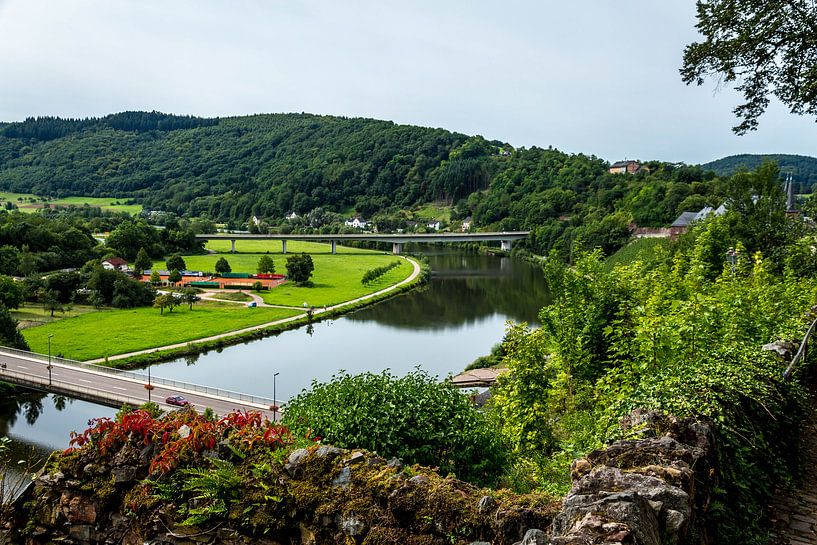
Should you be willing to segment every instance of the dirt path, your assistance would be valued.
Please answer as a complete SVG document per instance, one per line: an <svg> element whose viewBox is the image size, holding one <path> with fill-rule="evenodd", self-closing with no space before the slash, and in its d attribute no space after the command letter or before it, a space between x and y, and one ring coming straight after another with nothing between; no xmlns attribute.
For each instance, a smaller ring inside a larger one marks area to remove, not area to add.
<svg viewBox="0 0 817 545"><path fill-rule="evenodd" d="M107 357L107 361L123 359L139 355L186 347L192 344L220 339L284 324L308 317L306 313L301 313L295 316L224 333L194 340L116 355ZM402 256L397 256L408 261L414 267L411 275L402 281L387 288L347 301L331 306L314 309L313 316L318 317L322 314L377 297L390 292L402 286L415 280L421 273L419 263L412 259ZM104 363L106 358L99 358L94 360L89 360L88 363ZM281 307L285 309L294 307Z"/></svg>

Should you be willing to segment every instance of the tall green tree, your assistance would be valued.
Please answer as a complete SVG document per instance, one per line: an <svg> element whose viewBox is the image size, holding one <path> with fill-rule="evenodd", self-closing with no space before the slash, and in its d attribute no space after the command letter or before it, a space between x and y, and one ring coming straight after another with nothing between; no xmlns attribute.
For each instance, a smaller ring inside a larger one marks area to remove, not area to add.
<svg viewBox="0 0 817 545"><path fill-rule="evenodd" d="M708 76L717 76L727 83L737 82L736 89L743 94L745 102L734 109L734 114L742 120L733 130L738 134L743 134L758 127L758 118L768 107L771 96L775 96L795 114L817 115L817 10L811 0L789 0L782 2L763 0L698 0L697 5L697 28L704 39L686 46L681 73L684 83L702 85Z"/></svg>
<svg viewBox="0 0 817 545"><path fill-rule="evenodd" d="M287 258L286 267L288 279L299 284L306 284L309 280L314 270L314 264L310 255L305 253L290 256Z"/></svg>
<svg viewBox="0 0 817 545"><path fill-rule="evenodd" d="M170 273L168 279L171 283L176 284L181 281L183 277L182 276L178 269L173 269Z"/></svg>
<svg viewBox="0 0 817 545"><path fill-rule="evenodd" d="M141 247L138 252L136 258L133 263L133 267L134 271L140 274L144 271L150 269L152 266L152 261L150 257L144 247Z"/></svg>
<svg viewBox="0 0 817 545"><path fill-rule="evenodd" d="M220 274L227 273L231 272L231 267L228 261L222 255L217 261L215 265L215 271Z"/></svg>
<svg viewBox="0 0 817 545"><path fill-rule="evenodd" d="M166 264L168 270L176 270L180 271L186 269L186 264L183 258L179 254L175 254L167 259Z"/></svg>
<svg viewBox="0 0 817 545"><path fill-rule="evenodd" d="M274 273L275 269L272 257L267 255L263 255L259 260L257 267L257 271L259 274L270 273Z"/></svg>
<svg viewBox="0 0 817 545"><path fill-rule="evenodd" d="M6 346L23 350L30 350L28 344L18 328L18 323L11 315L8 309L0 307L0 345Z"/></svg>

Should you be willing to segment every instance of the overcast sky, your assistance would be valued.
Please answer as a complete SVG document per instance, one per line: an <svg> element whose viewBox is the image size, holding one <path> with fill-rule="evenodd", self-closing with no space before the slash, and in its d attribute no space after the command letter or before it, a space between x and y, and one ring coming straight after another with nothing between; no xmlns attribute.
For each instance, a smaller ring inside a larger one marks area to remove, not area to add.
<svg viewBox="0 0 817 545"><path fill-rule="evenodd" d="M555 2L547 0L355 0L0 0L0 121L14 121L37 115L84 117L137 109L206 116L225 116L274 112L298 112L369 117L443 128L505 141L517 146L552 146L566 151L593 154L612 161L625 158L656 159L697 163L736 153L790 153L817 155L814 145L817 127L812 119L793 116L777 103L762 119L759 131L740 138L729 131L736 121L730 112L741 97L713 81L701 87L685 87L678 74L684 45L696 38L693 0L578 0Z"/></svg>

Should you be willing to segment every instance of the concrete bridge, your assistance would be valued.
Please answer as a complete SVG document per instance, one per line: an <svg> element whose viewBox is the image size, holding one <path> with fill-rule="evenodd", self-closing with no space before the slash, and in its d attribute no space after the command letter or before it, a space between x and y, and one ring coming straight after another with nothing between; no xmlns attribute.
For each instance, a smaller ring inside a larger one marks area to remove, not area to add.
<svg viewBox="0 0 817 545"><path fill-rule="evenodd" d="M0 346L0 380L49 393L61 394L116 408L124 404L138 406L150 400L164 406L166 398L172 395L183 395L200 413L209 406L217 415L223 415L235 410L259 411L271 420L275 416L270 408L276 404L272 399L157 377L145 373L121 370Z"/></svg>
<svg viewBox="0 0 817 545"><path fill-rule="evenodd" d="M379 233L329 234L264 234L230 233L202 234L195 236L201 240L231 240L231 252L235 252L236 240L281 240L283 253L287 253L287 241L292 240L298 241L329 242L331 246L331 253L336 254L337 242L352 241L363 241L392 243L393 253L399 255L402 251L403 244L411 242L421 243L483 242L500 242L502 251L511 251L512 241L524 239L529 235L529 231L514 231L510 232L451 233L384 234Z"/></svg>

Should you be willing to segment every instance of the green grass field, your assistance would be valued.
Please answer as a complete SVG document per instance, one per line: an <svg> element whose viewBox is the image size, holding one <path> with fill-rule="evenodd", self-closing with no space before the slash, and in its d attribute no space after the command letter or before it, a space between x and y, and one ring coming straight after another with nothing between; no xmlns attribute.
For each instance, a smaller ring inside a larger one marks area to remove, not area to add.
<svg viewBox="0 0 817 545"><path fill-rule="evenodd" d="M93 306L85 305L75 305L69 310L64 313L56 312L52 318L49 311L44 310L41 306L32 303L28 303L28 305L15 310L10 311L12 316L20 323L19 327L23 329L57 321L63 319L69 318L96 311Z"/></svg>
<svg viewBox="0 0 817 545"><path fill-rule="evenodd" d="M315 266L312 278L313 287L298 287L291 283L287 283L261 295L267 304L284 305L302 307L304 302L311 306L327 306L340 303L381 290L408 277L413 269L411 264L401 259L400 265L376 281L365 286L361 284L361 278L367 270L389 264L398 258L392 255L363 250L345 249L355 253L347 253L338 248L339 253L335 255L320 253L311 255ZM223 256L229 263L233 272L255 273L261 254L233 253L189 256L183 256L188 269L212 272L218 259ZM276 270L280 274L286 274L286 258L278 249L278 255L272 254ZM317 248L322 252L325 245L313 243L289 243L288 249L297 247L299 251ZM272 241L240 241L254 248L269 248ZM220 248L229 249L229 241L224 244L219 240ZM156 262L154 266L165 269L165 262Z"/></svg>
<svg viewBox="0 0 817 545"><path fill-rule="evenodd" d="M452 207L433 203L425 205L422 207L413 211L414 216L418 220L422 220L426 221L435 220L450 222L451 208Z"/></svg>
<svg viewBox="0 0 817 545"><path fill-rule="evenodd" d="M671 242L668 238L640 238L632 241L607 258L605 262L605 269L612 270L617 264L628 264L638 260L646 261L652 258L655 254L658 248L666 250L669 246Z"/></svg>
<svg viewBox="0 0 817 545"><path fill-rule="evenodd" d="M178 307L171 313L165 310L164 314L151 307L121 310L109 310L89 313L24 330L23 334L33 351L43 353L48 350L48 335L53 335L51 342L51 354L58 354L69 359L86 360L189 341L209 336L232 331L296 315L301 311L276 308L253 308L227 303L202 302L193 306L192 312L186 306Z"/></svg>
<svg viewBox="0 0 817 545"><path fill-rule="evenodd" d="M136 205L116 204L129 200L125 198L89 197L78 196L50 199L43 202L42 198L31 194L25 194L4 192L0 192L0 206L4 205L6 201L12 202L13 204L17 205L20 211L30 213L44 207L45 203L54 206L72 206L81 207L86 204L106 210L121 212L126 212L132 215L138 214L142 209L141 205ZM34 198L34 202L30 201Z"/></svg>

